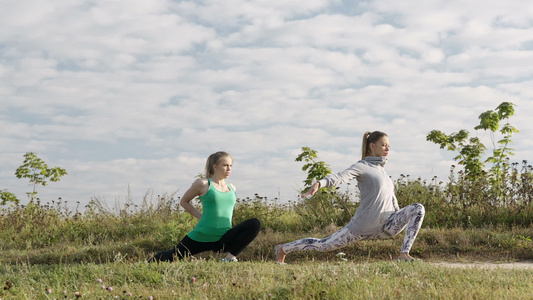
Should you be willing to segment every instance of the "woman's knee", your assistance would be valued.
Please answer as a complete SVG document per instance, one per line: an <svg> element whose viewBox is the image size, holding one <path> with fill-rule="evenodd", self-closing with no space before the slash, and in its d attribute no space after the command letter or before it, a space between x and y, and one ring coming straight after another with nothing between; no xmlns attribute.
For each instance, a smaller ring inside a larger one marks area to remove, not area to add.
<svg viewBox="0 0 533 300"><path fill-rule="evenodd" d="M244 221L238 225L233 229L235 229L240 232L247 232L247 234L252 234L254 237L258 235L260 231L261 227L261 222L256 218L252 218Z"/></svg>
<svg viewBox="0 0 533 300"><path fill-rule="evenodd" d="M253 229L260 230L261 228L261 223L259 219L257 218L253 218L249 219L245 222L248 222L250 227L255 228Z"/></svg>
<svg viewBox="0 0 533 300"><path fill-rule="evenodd" d="M424 214L425 216L425 208L422 204L418 203L415 203L411 205L415 208L415 210L418 214L423 216Z"/></svg>

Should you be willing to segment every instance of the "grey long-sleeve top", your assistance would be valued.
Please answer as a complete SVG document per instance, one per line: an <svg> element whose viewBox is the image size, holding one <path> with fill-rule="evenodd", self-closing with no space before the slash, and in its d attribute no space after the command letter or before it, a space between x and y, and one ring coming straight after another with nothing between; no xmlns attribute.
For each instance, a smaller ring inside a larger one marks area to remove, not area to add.
<svg viewBox="0 0 533 300"><path fill-rule="evenodd" d="M321 187L332 187L356 178L360 192L360 203L355 214L346 227L354 234L359 235L369 235L378 233L390 215L399 209L396 197L394 193L394 184L392 180L385 171L384 166L386 162L386 158L382 157L368 157L359 161L340 173L329 175L319 181Z"/></svg>

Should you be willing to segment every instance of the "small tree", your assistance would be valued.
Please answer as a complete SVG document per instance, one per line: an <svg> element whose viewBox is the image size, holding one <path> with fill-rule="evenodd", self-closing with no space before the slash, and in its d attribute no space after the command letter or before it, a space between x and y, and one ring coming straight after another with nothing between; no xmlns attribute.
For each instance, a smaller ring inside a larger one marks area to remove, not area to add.
<svg viewBox="0 0 533 300"><path fill-rule="evenodd" d="M357 204L351 200L347 193L339 193L335 186L327 188L322 188L312 197L305 199L295 207L296 211L300 217L300 225L303 228L312 228L316 226L322 227L334 223L339 226L348 222L355 212ZM307 147L302 147L302 152L295 160L299 162L304 161L307 163L302 167L302 171L307 171L307 177L304 181L306 190L312 185L314 181L321 179L332 173L329 165L322 161L318 161L318 152Z"/></svg>
<svg viewBox="0 0 533 300"><path fill-rule="evenodd" d="M510 102L503 102L497 107L495 111L487 111L479 116L480 121L480 125L476 126L475 129L490 130L491 132L491 136L494 148L493 153L485 162L493 163L493 165L490 171L491 176L490 179L493 184L502 183L505 169L509 166L508 157L514 155L512 148L508 147L509 143L512 143L511 138L512 134L519 132L515 127L511 126L508 120L514 113L514 104ZM499 130L503 137L495 143L494 140L494 133ZM505 119L507 121L500 130L500 122Z"/></svg>
<svg viewBox="0 0 533 300"><path fill-rule="evenodd" d="M28 197L33 201L37 193L36 186L39 185L46 186L48 180L54 182L60 181L60 177L68 174L65 169L58 167L49 168L47 164L34 153L33 152L29 152L24 155L25 160L22 165L16 170L15 175L18 179L24 178L28 178L31 186L33 184L33 191L27 193Z"/></svg>
<svg viewBox="0 0 533 300"><path fill-rule="evenodd" d="M321 179L332 173L330 167L325 162L321 161L317 161L317 151L312 149L308 147L302 147L302 152L296 159L297 162L305 161L306 163L302 168L303 171L307 171L308 174L306 179L304 181L305 185L304 190L307 190L313 183L313 181Z"/></svg>
<svg viewBox="0 0 533 300"><path fill-rule="evenodd" d="M469 132L465 130L461 130L457 133L453 133L448 135L439 130L432 130L427 136L427 140L439 144L441 149L445 148L450 151L457 151L460 153L453 159L464 166L466 177L472 180L480 177L483 172L484 164L481 160L481 158L484 153L486 148L477 137L469 138Z"/></svg>
<svg viewBox="0 0 533 300"><path fill-rule="evenodd" d="M519 131L507 122L499 131L504 137L496 143L499 145L494 144L494 134L500 127L500 121L507 119L514 114L514 104L510 102L503 102L494 110L490 110L483 113L479 116L480 123L474 130L490 130L494 146L493 155L488 158L483 162L481 159L487 148L476 136L469 139L469 132L465 130L461 130L457 133L447 135L439 130L432 130L427 136L427 140L439 144L441 149L445 148L450 151L458 151L459 155L454 158L459 164L464 165L466 178L470 180L474 180L480 178L483 174L484 163L489 162L493 165L490 171L490 178L493 183L501 182L502 172L509 156L513 154L512 149L507 146L511 142L511 135Z"/></svg>

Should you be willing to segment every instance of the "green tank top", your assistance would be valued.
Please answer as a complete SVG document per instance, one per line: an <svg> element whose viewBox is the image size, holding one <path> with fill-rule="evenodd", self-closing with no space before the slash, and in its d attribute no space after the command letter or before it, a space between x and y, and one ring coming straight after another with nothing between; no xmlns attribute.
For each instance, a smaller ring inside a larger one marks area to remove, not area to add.
<svg viewBox="0 0 533 300"><path fill-rule="evenodd" d="M210 179L208 179L209 187L205 195L200 197L203 209L202 216L194 229L188 233L189 238L199 242L214 242L220 240L223 235L232 228L232 217L233 211L236 201L236 194L230 184L228 184L230 191L228 192L221 192L214 187Z"/></svg>

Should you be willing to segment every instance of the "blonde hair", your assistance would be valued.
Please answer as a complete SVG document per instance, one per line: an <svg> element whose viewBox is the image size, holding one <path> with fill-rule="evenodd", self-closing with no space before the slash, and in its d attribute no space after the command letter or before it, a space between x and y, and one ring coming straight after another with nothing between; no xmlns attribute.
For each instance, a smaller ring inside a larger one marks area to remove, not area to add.
<svg viewBox="0 0 533 300"><path fill-rule="evenodd" d="M222 151L218 151L218 152L211 154L208 158L206 162L205 170L205 174L206 178L208 178L212 175L214 174L214 165L218 164L222 158L227 157L228 157L232 158L230 154L226 152Z"/></svg>
<svg viewBox="0 0 533 300"><path fill-rule="evenodd" d="M371 154L370 143L374 143L376 142L383 137L388 135L386 133L379 131L374 131L372 132L368 131L364 133L362 144L362 159L364 159Z"/></svg>

